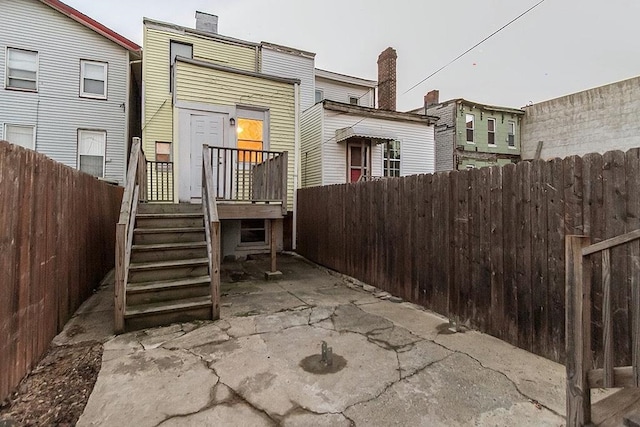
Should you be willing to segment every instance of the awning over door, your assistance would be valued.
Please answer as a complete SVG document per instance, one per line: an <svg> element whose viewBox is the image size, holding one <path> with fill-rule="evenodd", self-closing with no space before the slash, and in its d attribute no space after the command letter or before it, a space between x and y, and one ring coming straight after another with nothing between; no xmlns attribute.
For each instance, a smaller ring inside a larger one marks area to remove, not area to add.
<svg viewBox="0 0 640 427"><path fill-rule="evenodd" d="M382 129L356 125L336 130L336 142L341 142L353 137L371 138L375 144L377 144L399 139L397 136Z"/></svg>

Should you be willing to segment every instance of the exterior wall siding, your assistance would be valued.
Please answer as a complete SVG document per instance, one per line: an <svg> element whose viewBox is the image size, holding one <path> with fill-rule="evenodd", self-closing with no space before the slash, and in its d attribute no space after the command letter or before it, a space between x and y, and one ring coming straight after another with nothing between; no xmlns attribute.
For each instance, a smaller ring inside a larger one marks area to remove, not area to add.
<svg viewBox="0 0 640 427"><path fill-rule="evenodd" d="M300 80L300 111L304 111L315 104L314 77L314 59L300 55L278 51L267 47L262 47L261 63L262 73L288 78L295 78Z"/></svg>
<svg viewBox="0 0 640 427"><path fill-rule="evenodd" d="M301 187L308 187L322 185L322 168L323 162L322 157L324 136L323 135L323 105L320 102L302 113L300 128L301 138Z"/></svg>
<svg viewBox="0 0 640 427"><path fill-rule="evenodd" d="M456 123L456 134L457 146L465 151L474 151L485 153L490 153L509 154L516 155L520 154L520 142L519 131L521 123L520 116L514 114L484 110L464 103L462 110L459 105L455 105ZM466 143L466 114L473 114L475 118L474 127L474 143ZM488 145L488 131L487 124L490 117L496 119L495 147ZM515 123L516 127L515 140L515 148L510 148L507 143L508 125L510 121Z"/></svg>
<svg viewBox="0 0 640 427"><path fill-rule="evenodd" d="M293 206L293 194L295 190L293 173L295 161L295 85L288 83L278 82L257 77L242 75L230 72L217 70L177 61L176 94L177 100L190 102L224 106L249 105L269 110L269 144L268 149L274 151L288 151L288 176L288 206Z"/></svg>
<svg viewBox="0 0 640 427"><path fill-rule="evenodd" d="M324 100L325 99L349 104L349 98L352 96L360 97L360 106L369 107L374 107L374 91L372 88L339 82L322 78L315 77L315 89L323 91Z"/></svg>
<svg viewBox="0 0 640 427"><path fill-rule="evenodd" d="M435 128L435 172L453 170L454 168L455 125L455 104L440 104L428 110L428 114L440 117Z"/></svg>
<svg viewBox="0 0 640 427"><path fill-rule="evenodd" d="M143 76L143 145L145 152L149 158L155 158L155 141L162 141L172 142L173 135L172 96L170 90L170 44L171 40L193 44L193 58L247 71L257 71L256 54L256 47L251 45L245 45L211 37L206 37L172 29L161 30L156 28L152 25L144 25Z"/></svg>
<svg viewBox="0 0 640 427"><path fill-rule="evenodd" d="M345 183L347 179L347 142L335 143L335 130L358 124L370 128L378 128L387 133L394 133L398 138L401 144L401 176L424 173L433 173L435 160L434 147L434 127L423 124L378 119L351 114L343 114L331 111L325 111L324 116L323 164L323 185L328 185ZM371 155L373 176L383 176L383 144L373 145Z"/></svg>
<svg viewBox="0 0 640 427"><path fill-rule="evenodd" d="M0 90L0 140L6 124L36 125L36 150L61 163L76 168L77 164L78 129L96 129L106 131L105 178L123 183L125 178L126 134L127 77L129 65L128 51L102 36L45 5L37 1L3 0L0 4L0 79L2 86ZM38 51L38 92L25 92L5 89L6 47ZM108 62L107 100L83 98L79 96L81 59Z"/></svg>
<svg viewBox="0 0 640 427"><path fill-rule="evenodd" d="M633 78L525 107L525 115L523 119L521 132L522 142L522 155L525 160L534 158L539 140L543 142L541 158L546 159L576 155L580 156L593 152L602 153L612 150L620 150L625 151L631 148L640 146L640 122L636 119L640 109L640 77Z"/></svg>

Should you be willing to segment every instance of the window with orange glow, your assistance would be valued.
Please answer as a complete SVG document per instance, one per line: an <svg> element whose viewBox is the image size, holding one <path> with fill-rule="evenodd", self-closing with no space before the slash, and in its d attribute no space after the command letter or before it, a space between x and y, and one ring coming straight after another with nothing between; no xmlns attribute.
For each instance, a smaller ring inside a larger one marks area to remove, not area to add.
<svg viewBox="0 0 640 427"><path fill-rule="evenodd" d="M249 152L244 150L263 151L263 121L261 120L239 118L237 122L237 145L239 150L238 157L238 161L256 163L262 161L262 153Z"/></svg>

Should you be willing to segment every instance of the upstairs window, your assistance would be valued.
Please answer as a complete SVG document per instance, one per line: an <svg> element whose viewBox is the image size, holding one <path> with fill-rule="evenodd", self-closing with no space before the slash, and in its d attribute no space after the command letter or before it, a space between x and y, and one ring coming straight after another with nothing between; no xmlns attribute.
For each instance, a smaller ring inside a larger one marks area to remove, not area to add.
<svg viewBox="0 0 640 427"><path fill-rule="evenodd" d="M474 143L474 122L475 120L474 115L470 114L466 114L466 142L469 143Z"/></svg>
<svg viewBox="0 0 640 427"><path fill-rule="evenodd" d="M315 92L315 103L319 103L320 102L324 99L324 95L322 90L318 89L316 89Z"/></svg>
<svg viewBox="0 0 640 427"><path fill-rule="evenodd" d="M107 81L108 63L81 60L81 67L80 96L82 97L102 99L107 99Z"/></svg>
<svg viewBox="0 0 640 427"><path fill-rule="evenodd" d="M35 126L9 124L5 124L4 131L4 139L11 143L27 148L31 149L35 149Z"/></svg>
<svg viewBox="0 0 640 427"><path fill-rule="evenodd" d="M400 177L400 141L388 141L385 145L383 156L384 166L383 164L384 176L387 177Z"/></svg>
<svg viewBox="0 0 640 427"><path fill-rule="evenodd" d="M97 177L104 177L105 154L106 144L106 131L82 130L78 130L78 169L84 172Z"/></svg>
<svg viewBox="0 0 640 427"><path fill-rule="evenodd" d="M6 88L26 90L33 91L37 91L38 52L11 48L7 48L6 73Z"/></svg>
<svg viewBox="0 0 640 427"><path fill-rule="evenodd" d="M488 141L488 145L495 145L495 125L496 121L492 118L488 118L487 121L487 128L488 132L487 133Z"/></svg>
<svg viewBox="0 0 640 427"><path fill-rule="evenodd" d="M178 56L188 58L193 58L193 45L185 43L174 41L170 41L170 91L173 92L174 84L174 73L176 57Z"/></svg>
<svg viewBox="0 0 640 427"><path fill-rule="evenodd" d="M507 137L508 146L512 148L515 148L515 133L516 127L515 122L508 122L508 139Z"/></svg>

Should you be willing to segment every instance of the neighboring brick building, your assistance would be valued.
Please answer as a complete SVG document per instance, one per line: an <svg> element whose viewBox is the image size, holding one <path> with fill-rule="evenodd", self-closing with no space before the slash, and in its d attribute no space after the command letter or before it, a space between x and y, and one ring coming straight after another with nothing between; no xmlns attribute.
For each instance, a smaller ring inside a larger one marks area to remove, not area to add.
<svg viewBox="0 0 640 427"><path fill-rule="evenodd" d="M637 115L640 110L640 76L539 103L525 107L521 133L522 143L522 156L525 160L534 158L539 144L541 142L540 158L545 159L575 155L583 155L593 152L603 153L612 150L620 150L625 151L631 148L640 146L640 122Z"/></svg>
<svg viewBox="0 0 640 427"><path fill-rule="evenodd" d="M435 140L436 144L435 161L436 171L441 171L516 163L520 158L520 123L525 111L518 109L480 104L460 98L439 103L439 92L435 89L424 96L428 115L439 117L435 130ZM424 114L425 107L409 111L415 113Z"/></svg>

